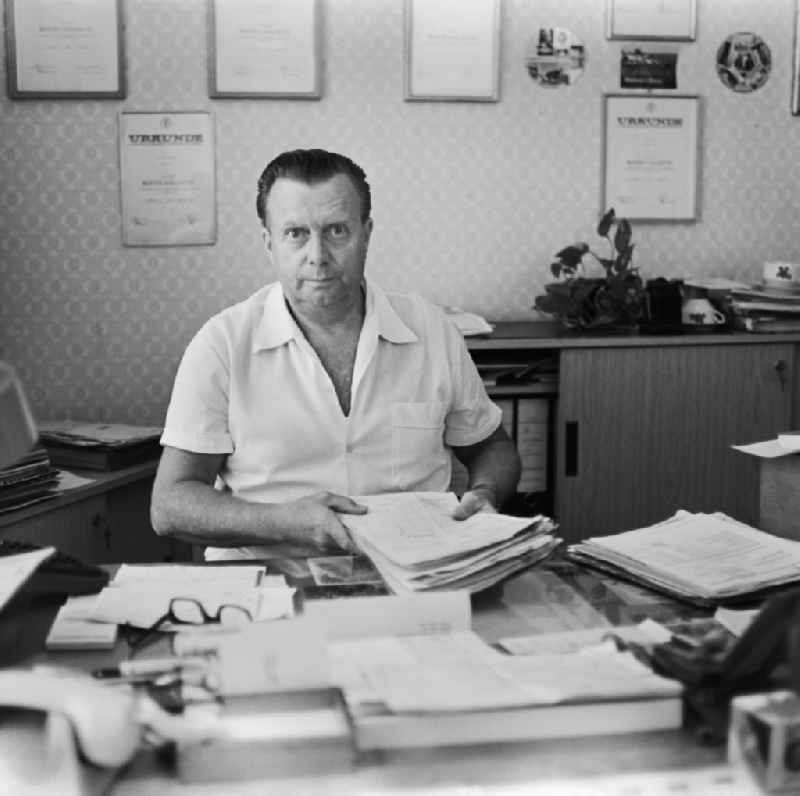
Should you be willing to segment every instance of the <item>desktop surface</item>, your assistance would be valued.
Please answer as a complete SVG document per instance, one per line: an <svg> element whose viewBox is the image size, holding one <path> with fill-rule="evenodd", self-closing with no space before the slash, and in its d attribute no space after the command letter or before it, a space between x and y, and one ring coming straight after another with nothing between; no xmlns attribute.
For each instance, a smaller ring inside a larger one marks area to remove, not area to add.
<svg viewBox="0 0 800 796"><path fill-rule="evenodd" d="M585 781L622 775L667 777L692 774L724 777L724 746L703 744L688 730L659 731L615 736L610 726L609 735L447 749L391 751L365 757L352 770L279 779L235 782L236 793L260 793L266 785L271 793L390 793L409 790L460 794L463 787L513 792L546 792L526 788L556 780ZM474 630L490 645L505 637L637 623L647 617L663 622L709 614L704 610L611 577L556 556L472 598ZM52 600L20 606L0 620L4 650L9 642L18 645L17 661L76 666L87 670L113 665L129 655L123 633L113 651L42 652L43 639L58 606ZM179 783L163 755L143 751L114 784L114 794L185 793L208 793L207 787ZM158 656L169 650L166 636L146 654ZM316 599L331 599L328 592L319 594ZM16 630L11 629L15 612L18 620ZM224 786L212 792L225 792Z"/></svg>

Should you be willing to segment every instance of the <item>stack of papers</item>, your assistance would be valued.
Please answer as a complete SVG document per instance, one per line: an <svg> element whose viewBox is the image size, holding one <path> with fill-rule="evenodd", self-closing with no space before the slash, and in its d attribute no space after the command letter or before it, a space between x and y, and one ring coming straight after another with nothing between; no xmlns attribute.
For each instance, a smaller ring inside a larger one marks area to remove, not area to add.
<svg viewBox="0 0 800 796"><path fill-rule="evenodd" d="M780 538L741 523L721 513L706 514L681 511L669 519L653 526L614 535L592 538L568 548L568 555L575 560L602 568L699 605L710 605L750 597L766 589L800 580L800 542Z"/></svg>
<svg viewBox="0 0 800 796"><path fill-rule="evenodd" d="M59 610L49 632L45 642L47 650L98 649L113 649L117 637L118 625L114 623L95 621L90 618L95 600L95 595L71 596Z"/></svg>
<svg viewBox="0 0 800 796"><path fill-rule="evenodd" d="M122 565L113 579L94 599L89 616L94 621L127 624L143 628L150 627L168 612L171 600L176 597L196 599L210 616L215 616L222 605L237 605L249 610L255 621L290 617L294 614L293 599L294 589L288 586L283 575L266 576L264 566L190 565ZM164 629L176 629L165 624Z"/></svg>
<svg viewBox="0 0 800 796"><path fill-rule="evenodd" d="M357 501L369 507L365 515L339 515L358 545L370 559L394 592L446 589L464 589L474 592L484 589L518 571L544 559L562 541L552 535L555 524L544 516L522 518L482 511L465 520L454 520L451 515L459 501L453 493L431 493L417 492L358 497Z"/></svg>
<svg viewBox="0 0 800 796"><path fill-rule="evenodd" d="M91 447L99 445L114 446L122 446L159 438L163 427L143 426L115 423L100 423L65 420L58 421L41 421L37 424L41 439L48 441L64 443L78 447Z"/></svg>
<svg viewBox="0 0 800 796"><path fill-rule="evenodd" d="M472 632L352 639L328 643L332 680L343 689L352 719L357 746L362 749L443 746L524 740L614 732L630 732L678 727L681 722L681 684L655 674L630 653L620 652L610 645L581 653L528 656L505 655L489 647Z"/></svg>

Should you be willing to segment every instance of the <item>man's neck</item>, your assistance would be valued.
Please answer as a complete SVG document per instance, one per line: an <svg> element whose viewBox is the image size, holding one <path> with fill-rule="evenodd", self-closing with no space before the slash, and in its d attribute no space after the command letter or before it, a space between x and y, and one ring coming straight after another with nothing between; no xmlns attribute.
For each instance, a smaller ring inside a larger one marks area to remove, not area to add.
<svg viewBox="0 0 800 796"><path fill-rule="evenodd" d="M335 337L360 333L365 315L365 297L363 287L359 295L359 300L351 303L334 305L324 307L296 305L286 299L286 304L290 313L307 337L320 335Z"/></svg>

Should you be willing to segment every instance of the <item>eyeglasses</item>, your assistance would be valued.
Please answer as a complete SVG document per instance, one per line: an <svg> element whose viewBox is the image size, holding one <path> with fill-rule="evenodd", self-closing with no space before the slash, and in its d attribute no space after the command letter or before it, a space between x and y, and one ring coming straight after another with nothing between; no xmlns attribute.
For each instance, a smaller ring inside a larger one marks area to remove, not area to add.
<svg viewBox="0 0 800 796"><path fill-rule="evenodd" d="M159 634L167 623L198 625L217 623L222 627L231 628L240 627L252 621L253 617L250 610L242 606L234 604L221 604L214 613L209 613L198 598L184 597L176 597L171 599L166 613L160 617L149 627L141 630L138 637L130 639L130 625L128 631L129 655L133 655L157 639Z"/></svg>

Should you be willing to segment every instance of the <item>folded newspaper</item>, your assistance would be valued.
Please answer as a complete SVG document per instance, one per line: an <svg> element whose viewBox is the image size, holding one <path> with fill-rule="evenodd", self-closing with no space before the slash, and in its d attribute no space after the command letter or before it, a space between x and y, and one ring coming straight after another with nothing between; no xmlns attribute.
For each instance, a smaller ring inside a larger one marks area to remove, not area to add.
<svg viewBox="0 0 800 796"><path fill-rule="evenodd" d="M356 497L357 502L367 505L369 511L363 515L339 515L361 550L370 558L390 589L396 593L442 589L465 589L471 592L483 590L514 573L546 558L562 541L554 535L556 527L552 520L542 515L531 517L517 517L491 512L479 512L465 520L454 520L451 515L459 500L453 493L412 492Z"/></svg>

